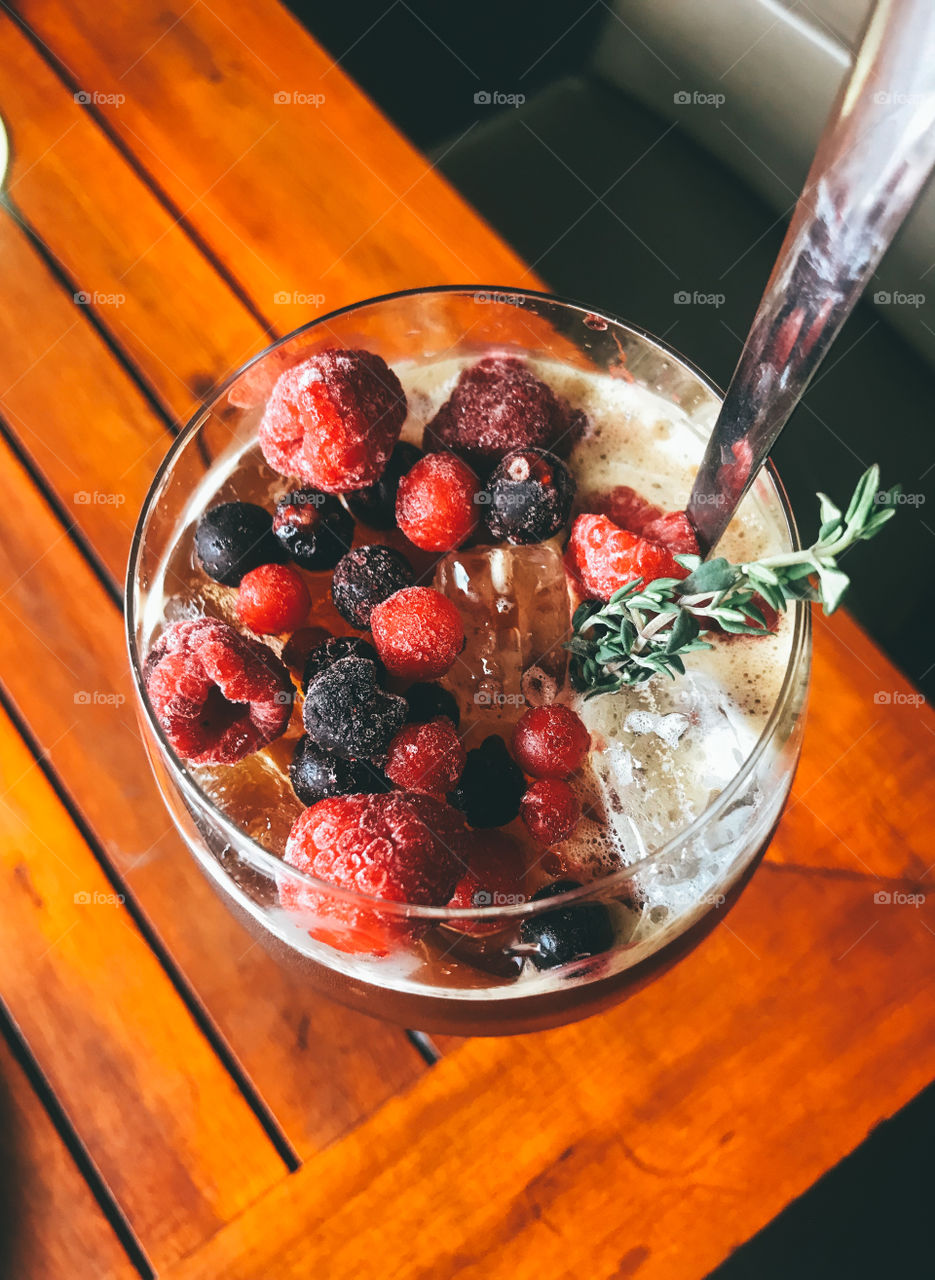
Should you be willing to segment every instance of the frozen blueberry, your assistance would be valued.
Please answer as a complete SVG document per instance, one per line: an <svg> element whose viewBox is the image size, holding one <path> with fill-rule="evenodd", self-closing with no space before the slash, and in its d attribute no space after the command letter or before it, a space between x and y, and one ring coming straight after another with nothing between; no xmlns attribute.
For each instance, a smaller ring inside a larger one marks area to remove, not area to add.
<svg viewBox="0 0 935 1280"><path fill-rule="evenodd" d="M360 759L345 759L321 747L307 735L303 735L296 747L290 766L290 778L297 797L304 805L311 805L324 798L341 794L381 793L391 789L384 773L368 761Z"/></svg>
<svg viewBox="0 0 935 1280"><path fill-rule="evenodd" d="M512 451L502 459L491 475L488 484L490 502L487 508L487 525L493 537L499 540L505 539L514 544L529 544L542 541L556 534L568 520L575 492L575 484L565 464L553 454L540 449L525 449Z"/></svg>
<svg viewBox="0 0 935 1280"><path fill-rule="evenodd" d="M596 902L580 902L541 913L523 922L520 927L520 937L523 943L538 948L529 955L533 965L540 970L550 969L605 952L613 945L615 935L611 918L605 906ZM575 880L559 880L540 889L532 895L530 901L539 901L582 887Z"/></svg>
<svg viewBox="0 0 935 1280"><path fill-rule="evenodd" d="M375 648L360 636L338 636L328 638L310 651L304 665L302 687L305 692L312 680L335 661L349 656L372 660L378 669L379 679L383 678L385 670Z"/></svg>
<svg viewBox="0 0 935 1280"><path fill-rule="evenodd" d="M395 527L396 521L395 509L397 492L400 480L422 456L422 450L410 443L400 442L395 447L380 479L368 488L349 493L346 498L348 505L356 518L375 529L386 530Z"/></svg>
<svg viewBox="0 0 935 1280"><path fill-rule="evenodd" d="M225 585L238 586L246 573L262 565L285 562L286 556L273 531L271 514L255 503L229 502L210 508L200 517L195 532L195 548L198 560L207 576Z"/></svg>
<svg viewBox="0 0 935 1280"><path fill-rule="evenodd" d="M278 502L272 528L287 556L307 570L331 569L350 548L353 539L354 521L350 513L335 496L326 494L313 489L302 489L289 492Z"/></svg>
<svg viewBox="0 0 935 1280"><path fill-rule="evenodd" d="M337 660L315 677L308 686L303 711L305 730L316 743L348 760L359 758L371 759L385 756L392 738L404 722L408 705L403 698L386 692L379 683L379 670L374 662L365 658L349 656Z"/></svg>
<svg viewBox="0 0 935 1280"><path fill-rule="evenodd" d="M466 763L457 787L448 797L450 803L463 811L470 826L474 828L487 828L503 826L518 816L521 799L526 789L526 782L522 772L511 757L502 738L495 734L487 737L479 747L468 752Z"/></svg>
<svg viewBox="0 0 935 1280"><path fill-rule="evenodd" d="M362 630L369 630L371 610L398 591L413 584L414 574L411 565L400 552L382 545L366 545L354 549L343 556L335 568L331 588L332 600L338 611L350 625Z"/></svg>
<svg viewBox="0 0 935 1280"><path fill-rule="evenodd" d="M460 713L458 703L454 695L439 684L432 682L419 682L412 685L404 694L409 707L407 720L412 723L426 723L441 716L447 717L458 728L460 721Z"/></svg>

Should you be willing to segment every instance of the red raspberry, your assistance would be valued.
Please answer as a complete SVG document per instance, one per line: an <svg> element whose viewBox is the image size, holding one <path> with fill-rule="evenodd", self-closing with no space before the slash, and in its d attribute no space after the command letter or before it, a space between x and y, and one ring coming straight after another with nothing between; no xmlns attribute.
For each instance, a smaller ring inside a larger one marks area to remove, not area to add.
<svg viewBox="0 0 935 1280"><path fill-rule="evenodd" d="M344 890L387 901L427 906L445 906L463 869L462 851L466 837L461 814L431 796L391 791L385 794L338 796L319 801L299 815L288 837L284 857L287 864ZM419 927L410 919L380 911L379 907L314 890L284 875L279 878L279 898L286 909L314 917L308 932L314 937L344 951L383 954L419 933Z"/></svg>
<svg viewBox="0 0 935 1280"><path fill-rule="evenodd" d="M399 436L407 410L405 394L396 375L379 356L369 352L328 349L283 372L276 383L259 428L259 442L267 463L283 475L298 477L305 484L331 494L370 486L379 479Z"/></svg>
<svg viewBox="0 0 935 1280"><path fill-rule="evenodd" d="M647 540L658 543L674 554L699 554L699 548L695 531L685 511L671 511L646 524L641 533Z"/></svg>
<svg viewBox="0 0 935 1280"><path fill-rule="evenodd" d="M297 630L305 621L311 605L310 595L304 580L298 571L290 566L267 564L248 572L241 581L237 596L236 609L241 622L258 635L281 634Z"/></svg>
<svg viewBox="0 0 935 1280"><path fill-rule="evenodd" d="M581 816L581 805L573 790L566 781L553 778L543 778L532 783L521 800L520 815L532 837L543 845L550 846L567 839L575 829Z"/></svg>
<svg viewBox="0 0 935 1280"><path fill-rule="evenodd" d="M426 446L454 450L485 474L507 453L516 449L535 447L566 455L583 430L586 419L533 373L521 359L505 356L489 356L463 371L450 397L426 428Z"/></svg>
<svg viewBox="0 0 935 1280"><path fill-rule="evenodd" d="M493 907L509 905L524 900L525 859L522 848L512 836L503 831L494 829L471 833L466 848L467 870L460 879L448 906L462 908ZM488 922L466 919L455 919L447 922L451 928L477 936L494 932L503 927L502 922Z"/></svg>
<svg viewBox="0 0 935 1280"><path fill-rule="evenodd" d="M617 590L637 578L642 578L644 585L660 577L685 578L689 571L677 563L668 549L617 526L607 516L589 513L581 515L574 522L566 555L566 565L586 596L606 600Z"/></svg>
<svg viewBox="0 0 935 1280"><path fill-rule="evenodd" d="M234 764L280 736L290 720L294 691L287 669L265 644L237 632L226 623L209 617L171 624L148 655L144 670L147 691L154 713L177 754L195 764Z"/></svg>
<svg viewBox="0 0 935 1280"><path fill-rule="evenodd" d="M515 725L512 736L511 748L514 759L527 774L537 778L567 778L581 766L590 748L590 734L576 713L562 703L528 709Z"/></svg>
<svg viewBox="0 0 935 1280"><path fill-rule="evenodd" d="M446 718L438 718L428 723L404 725L392 740L384 770L388 777L398 786L411 791L423 791L442 796L452 790L460 777L466 762L466 752L451 721Z"/></svg>
<svg viewBox="0 0 935 1280"><path fill-rule="evenodd" d="M476 499L480 485L476 474L465 462L451 453L431 453L421 458L399 482L396 504L396 521L400 529L415 546L428 551L449 551L462 545L478 526L479 510Z"/></svg>
<svg viewBox="0 0 935 1280"><path fill-rule="evenodd" d="M650 502L630 486L620 485L603 494L588 496L583 505L586 511L605 515L619 527L648 540L659 543L674 554L698 554L699 550L694 529L684 511L664 512L662 508Z"/></svg>
<svg viewBox="0 0 935 1280"><path fill-rule="evenodd" d="M377 651L386 668L391 674L409 679L436 679L447 672L463 649L465 640L462 621L454 604L443 594L432 588L409 587L398 591L372 609L370 623Z"/></svg>

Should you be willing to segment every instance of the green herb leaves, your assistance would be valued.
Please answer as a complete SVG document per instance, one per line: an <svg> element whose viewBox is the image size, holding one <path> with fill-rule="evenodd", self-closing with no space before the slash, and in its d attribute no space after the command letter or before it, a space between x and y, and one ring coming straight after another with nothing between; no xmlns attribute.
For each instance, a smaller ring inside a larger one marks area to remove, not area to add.
<svg viewBox="0 0 935 1280"><path fill-rule="evenodd" d="M702 562L699 556L679 555L675 558L690 571L686 579L660 578L644 586L639 578L619 589L606 604L593 600L579 606L572 619L573 633L566 646L572 654L571 673L574 686L591 697L664 674L672 678L684 673L683 655L712 645L699 637L714 626L729 634L768 635L766 621L757 600L764 601L776 611L784 611L789 600L821 601L826 614L838 607L850 581L837 559L858 542L872 538L894 514L900 488L879 492L879 469L875 464L862 475L844 515L825 494L819 494L821 524L816 541L808 548L745 564L732 564L722 557Z"/></svg>

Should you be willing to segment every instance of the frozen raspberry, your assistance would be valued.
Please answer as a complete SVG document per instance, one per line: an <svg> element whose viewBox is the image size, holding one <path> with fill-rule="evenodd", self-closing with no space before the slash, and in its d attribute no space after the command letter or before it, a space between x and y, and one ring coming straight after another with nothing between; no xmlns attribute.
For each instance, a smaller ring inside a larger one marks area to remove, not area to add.
<svg viewBox="0 0 935 1280"><path fill-rule="evenodd" d="M475 530L479 522L478 490L479 482L475 473L465 462L452 453L429 453L417 462L399 484L396 507L396 520L400 529L415 546L428 551L449 551L461 546Z"/></svg>
<svg viewBox="0 0 935 1280"><path fill-rule="evenodd" d="M698 554L697 537L685 511L664 512L663 508L650 502L631 487L620 485L605 493L588 495L583 510L608 516L619 527L665 547L674 554Z"/></svg>
<svg viewBox="0 0 935 1280"><path fill-rule="evenodd" d="M524 824L535 840L546 846L554 845L568 838L577 825L581 815L581 805L573 790L566 781L554 778L542 778L533 782L527 790L520 804L520 815Z"/></svg>
<svg viewBox="0 0 935 1280"><path fill-rule="evenodd" d="M441 718L425 724L405 724L395 736L390 746L385 767L386 774L396 785L411 791L423 791L442 796L455 787L465 765L466 753L454 727L448 719Z"/></svg>
<svg viewBox="0 0 935 1280"><path fill-rule="evenodd" d="M505 539L514 544L528 544L542 541L556 534L568 520L575 491L575 484L566 466L558 457L543 450L526 449L513 451L505 456L495 468L488 481L487 526L495 539Z"/></svg>
<svg viewBox="0 0 935 1280"><path fill-rule="evenodd" d="M195 764L234 764L280 736L290 720L294 691L287 669L264 643L242 635L226 623L209 617L175 623L168 627L148 655L143 673L152 710L179 756Z"/></svg>
<svg viewBox="0 0 935 1280"><path fill-rule="evenodd" d="M369 352L331 349L319 353L285 371L275 384L259 428L259 442L267 463L283 475L298 477L304 484L331 493L364 488L377 482L397 441L407 411L405 393L396 375L379 356Z"/></svg>
<svg viewBox="0 0 935 1280"><path fill-rule="evenodd" d="M342 557L335 568L331 588L332 601L339 612L349 624L362 630L370 629L373 607L414 582L414 573L407 559L399 552L384 545L367 545L355 548Z"/></svg>
<svg viewBox="0 0 935 1280"><path fill-rule="evenodd" d="M432 588L406 587L374 607L370 616L370 624L375 644L382 661L391 674L410 679L424 678L433 679L445 674L451 667L464 647L465 639L462 621L454 604L444 595Z"/></svg>
<svg viewBox="0 0 935 1280"><path fill-rule="evenodd" d="M409 708L407 720L412 723L424 723L442 716L447 717L457 729L460 722L460 712L457 700L450 692L439 684L421 682L412 685L404 694Z"/></svg>
<svg viewBox="0 0 935 1280"><path fill-rule="evenodd" d="M374 485L348 494L347 503L356 518L372 528L382 530L394 528L396 524L396 503L398 488L401 479L423 455L421 449L408 442L401 442L396 445L380 478Z"/></svg>
<svg viewBox="0 0 935 1280"><path fill-rule="evenodd" d="M251 503L229 502L210 508L199 519L195 534L195 549L199 563L209 577L226 585L238 586L245 573L264 564L279 562L286 558L272 531L272 516L261 507Z"/></svg>
<svg viewBox="0 0 935 1280"><path fill-rule="evenodd" d="M368 898L420 906L442 906L448 902L464 866L460 852L465 838L462 816L442 802L428 795L393 792L380 795L351 795L324 799L299 814L287 841L284 862L313 877ZM343 951L384 954L422 931L412 918L383 911L371 902L329 895L326 890L316 890L283 874L278 883L282 906L307 918L310 935Z"/></svg>
<svg viewBox="0 0 935 1280"><path fill-rule="evenodd" d="M461 877L448 906L468 909L493 908L519 903L524 900L525 860L521 846L508 832L496 830L471 833L464 853L468 868ZM503 927L503 922L495 920L487 922L474 919L455 919L446 922L450 927L475 936L494 932Z"/></svg>
<svg viewBox="0 0 935 1280"><path fill-rule="evenodd" d="M378 676L381 680L385 673L375 648L361 637L351 636L329 636L309 651L305 661L302 679L303 691L307 691L308 687L313 679L328 667L341 658L350 657L364 658L373 661L378 671Z"/></svg>
<svg viewBox="0 0 935 1280"><path fill-rule="evenodd" d="M566 456L587 421L581 411L575 411L532 372L522 360L506 356L489 356L463 371L450 397L426 428L426 443L431 447L454 450L485 475L504 455L512 450L531 447L548 449Z"/></svg>
<svg viewBox="0 0 935 1280"><path fill-rule="evenodd" d="M584 594L588 597L607 600L616 590L641 577L644 585L660 577L685 578L689 571L678 563L668 549L617 526L606 516L591 513L580 515L574 522L566 555L566 564Z"/></svg>
<svg viewBox="0 0 935 1280"><path fill-rule="evenodd" d="M450 802L463 811L471 827L478 828L501 827L516 818L526 785L522 772L510 756L502 738L495 734L487 737L479 747L468 752L466 763L457 787L449 795Z"/></svg>
<svg viewBox="0 0 935 1280"><path fill-rule="evenodd" d="M290 779L297 797L303 804L310 805L330 796L345 794L381 793L389 790L389 783L382 771L368 761L360 759L347 760L321 747L307 735L303 735L297 744L290 766Z"/></svg>
<svg viewBox="0 0 935 1280"><path fill-rule="evenodd" d="M299 572L290 566L269 563L252 570L244 576L238 589L236 608L238 616L243 624L258 635L281 634L299 629L307 617L311 602L306 584Z"/></svg>
<svg viewBox="0 0 935 1280"><path fill-rule="evenodd" d="M394 735L404 722L407 706L403 698L386 692L380 685L378 668L375 663L364 658L349 656L335 661L312 680L308 687L303 708L303 718L306 731L315 742L345 758L372 758L384 756Z"/></svg>
<svg viewBox="0 0 935 1280"><path fill-rule="evenodd" d="M527 774L537 778L567 778L581 766L590 748L590 734L576 713L565 704L554 704L528 709L514 727L511 744L513 758Z"/></svg>
<svg viewBox="0 0 935 1280"><path fill-rule="evenodd" d="M313 571L333 568L341 557L350 549L354 534L354 519L337 498L312 489L293 490L278 501L273 522L273 530L287 556L303 568Z"/></svg>

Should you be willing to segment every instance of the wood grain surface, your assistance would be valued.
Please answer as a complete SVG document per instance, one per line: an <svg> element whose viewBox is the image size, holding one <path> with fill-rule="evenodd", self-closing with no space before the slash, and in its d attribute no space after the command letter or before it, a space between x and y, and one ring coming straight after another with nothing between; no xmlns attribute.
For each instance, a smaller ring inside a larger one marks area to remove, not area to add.
<svg viewBox="0 0 935 1280"><path fill-rule="evenodd" d="M142 6L86 0L25 0L1 15L0 105L14 154L0 226L0 693L0 992L13 1054L0 1036L0 1079L19 1206L11 1239L17 1277L163 1275L179 1280L327 1277L701 1278L933 1078L935 912L928 888L935 857L935 716L850 618L816 619L813 696L801 768L777 838L732 915L686 961L608 1014L568 1028L517 1039L439 1040L442 1058L431 1070L402 1033L312 996L255 944L215 897L174 832L148 771L135 722L117 598L134 521L147 486L177 426L211 386L276 335L358 298L413 285L458 282L536 285L535 276L389 124L317 44L272 0Z"/></svg>

